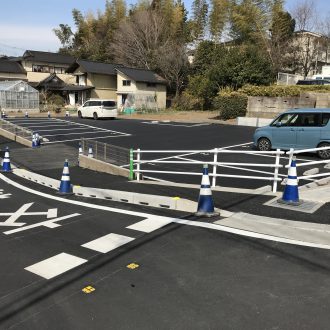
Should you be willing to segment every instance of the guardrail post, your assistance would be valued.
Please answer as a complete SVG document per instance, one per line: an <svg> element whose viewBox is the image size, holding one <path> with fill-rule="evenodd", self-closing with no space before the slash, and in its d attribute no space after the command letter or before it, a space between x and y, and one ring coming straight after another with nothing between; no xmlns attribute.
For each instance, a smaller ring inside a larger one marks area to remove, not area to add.
<svg viewBox="0 0 330 330"><path fill-rule="evenodd" d="M95 158L98 159L98 143L96 140L95 147Z"/></svg>
<svg viewBox="0 0 330 330"><path fill-rule="evenodd" d="M137 152L137 156L136 160L137 164L136 168L137 176L137 181L140 181L140 161L141 159L140 150L138 147Z"/></svg>
<svg viewBox="0 0 330 330"><path fill-rule="evenodd" d="M213 171L212 175L213 173L212 183L212 187L215 187L216 185L216 181L217 167L216 163L218 162L218 150L216 147L214 150L214 157L213 161L214 163L213 167Z"/></svg>
<svg viewBox="0 0 330 330"><path fill-rule="evenodd" d="M106 162L106 143L104 143L104 159Z"/></svg>
<svg viewBox="0 0 330 330"><path fill-rule="evenodd" d="M133 149L131 148L129 152L129 180L134 180L134 161L133 157L134 157Z"/></svg>
<svg viewBox="0 0 330 330"><path fill-rule="evenodd" d="M276 152L275 166L274 175L273 187L272 192L275 193L276 193L277 189L278 180L277 182L279 169L280 161L280 149L277 149Z"/></svg>

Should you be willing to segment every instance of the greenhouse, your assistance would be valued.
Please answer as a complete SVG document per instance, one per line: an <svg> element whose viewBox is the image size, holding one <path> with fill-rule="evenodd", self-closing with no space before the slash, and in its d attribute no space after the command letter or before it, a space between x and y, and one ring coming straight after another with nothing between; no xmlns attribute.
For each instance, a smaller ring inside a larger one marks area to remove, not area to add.
<svg viewBox="0 0 330 330"><path fill-rule="evenodd" d="M0 109L9 111L22 110L39 110L39 92L28 84L21 80L16 81L0 81Z"/></svg>

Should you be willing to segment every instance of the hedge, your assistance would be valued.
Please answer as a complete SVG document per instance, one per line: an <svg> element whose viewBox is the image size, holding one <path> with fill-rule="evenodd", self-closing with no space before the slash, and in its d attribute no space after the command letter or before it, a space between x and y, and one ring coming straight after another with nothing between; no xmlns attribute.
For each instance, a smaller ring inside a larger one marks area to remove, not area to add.
<svg viewBox="0 0 330 330"><path fill-rule="evenodd" d="M223 120L233 119L239 116L246 116L248 98L247 96L236 92L228 93L219 94L214 100L213 104L214 110L219 110L219 118Z"/></svg>
<svg viewBox="0 0 330 330"><path fill-rule="evenodd" d="M275 97L298 96L302 93L307 92L311 92L330 93L330 85L297 85L285 86L279 85L265 86L261 86L245 85L238 91L248 96L258 96Z"/></svg>

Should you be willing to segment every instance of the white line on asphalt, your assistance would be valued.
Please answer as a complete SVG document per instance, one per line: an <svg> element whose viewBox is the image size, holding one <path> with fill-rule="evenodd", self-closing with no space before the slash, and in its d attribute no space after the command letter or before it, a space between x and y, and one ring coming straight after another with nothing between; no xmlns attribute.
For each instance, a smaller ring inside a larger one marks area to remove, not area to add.
<svg viewBox="0 0 330 330"><path fill-rule="evenodd" d="M43 143L44 145L49 144L61 143L73 141L81 141L81 138L77 138L79 139L60 140L58 140L49 142L45 142ZM88 138L88 140L98 139L113 138L121 137L125 137L128 135L107 135L109 136L100 137L96 137Z"/></svg>
<svg viewBox="0 0 330 330"><path fill-rule="evenodd" d="M87 128L81 127L83 128L76 127L78 128L70 128L58 129L54 129L55 132L56 131L64 131L71 130L69 131L76 130L88 130L91 128ZM53 131L53 130L49 130L49 129L47 130L38 130L38 132L49 132ZM98 130L96 127L95 130ZM83 133L84 132L80 133L83 134Z"/></svg>
<svg viewBox="0 0 330 330"><path fill-rule="evenodd" d="M84 134L82 135L91 134L101 134L101 133L105 134L109 132L99 131L101 132L97 132L93 131L95 132L87 132L69 133L55 134L51 134L43 135L43 137L48 137L55 136L64 135L66 136L71 135L75 135L80 134L80 135Z"/></svg>
<svg viewBox="0 0 330 330"><path fill-rule="evenodd" d="M111 233L109 234L89 242L82 245L81 246L98 252L105 253L106 253L117 248L130 242L134 240L135 238L130 237L116 234L115 233Z"/></svg>
<svg viewBox="0 0 330 330"><path fill-rule="evenodd" d="M173 222L173 219L171 218L156 219L156 220L152 218L149 218L136 223L127 227L126 228L130 229L147 233L149 233L164 226L169 224Z"/></svg>
<svg viewBox="0 0 330 330"><path fill-rule="evenodd" d="M201 126L206 126L210 125L209 123L193 124L189 125L181 124L174 124L159 122L141 122L143 123L151 125L169 126L178 127L187 127L189 128Z"/></svg>
<svg viewBox="0 0 330 330"><path fill-rule="evenodd" d="M61 226L61 225L56 222L64 220L81 215L79 213L75 213L73 214L67 215L59 218L55 218L50 220L48 220L30 225L15 229L14 229L4 232L4 234L8 235L23 231L42 226L53 229L54 228Z"/></svg>
<svg viewBox="0 0 330 330"><path fill-rule="evenodd" d="M59 124L52 124L50 125L45 125L31 126L27 126L24 128L29 128L29 129L33 128L37 128L39 127L43 128L48 127L62 127L65 125Z"/></svg>
<svg viewBox="0 0 330 330"><path fill-rule="evenodd" d="M114 132L116 133L125 135L129 136L132 135L127 133L111 130L106 129L93 126L85 124L79 123L68 121L63 120L59 119L56 119L57 121L70 123L76 125L84 126L92 128L98 128L99 130L103 130L109 132Z"/></svg>
<svg viewBox="0 0 330 330"><path fill-rule="evenodd" d="M42 277L46 279L50 279L63 273L87 262L87 260L65 253L61 253L57 255L39 262L25 268L24 269Z"/></svg>
<svg viewBox="0 0 330 330"><path fill-rule="evenodd" d="M157 222L160 224L164 224L164 220L166 221L180 224L193 226L222 231L243 236L262 239L271 241L275 241L288 244L311 247L325 249L330 249L330 245L319 244L288 239L270 235L261 234L250 231L232 228L216 224L194 221L180 219L154 215L146 213L126 210L105 206L72 200L67 199L37 191L19 184L0 173L0 179L9 184L17 188L30 193L53 200L55 200L66 203L85 207L118 213L147 218Z"/></svg>

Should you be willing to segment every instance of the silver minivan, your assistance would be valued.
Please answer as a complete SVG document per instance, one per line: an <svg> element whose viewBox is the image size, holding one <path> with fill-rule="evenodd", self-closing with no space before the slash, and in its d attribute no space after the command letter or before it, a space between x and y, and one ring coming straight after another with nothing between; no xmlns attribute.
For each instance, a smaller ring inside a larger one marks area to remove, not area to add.
<svg viewBox="0 0 330 330"><path fill-rule="evenodd" d="M87 101L79 108L77 114L79 118L93 118L96 120L99 118L116 118L118 114L117 107L117 103L115 100L109 99L91 99Z"/></svg>
<svg viewBox="0 0 330 330"><path fill-rule="evenodd" d="M267 126L256 129L254 136L254 145L258 150L265 151L275 149L289 150L290 148L299 149L304 149L322 147L330 147L330 125L329 121L330 117L330 108L322 109L310 108L312 109L295 109L284 112L277 117ZM320 158L325 159L330 158L330 150L319 150L317 153Z"/></svg>

